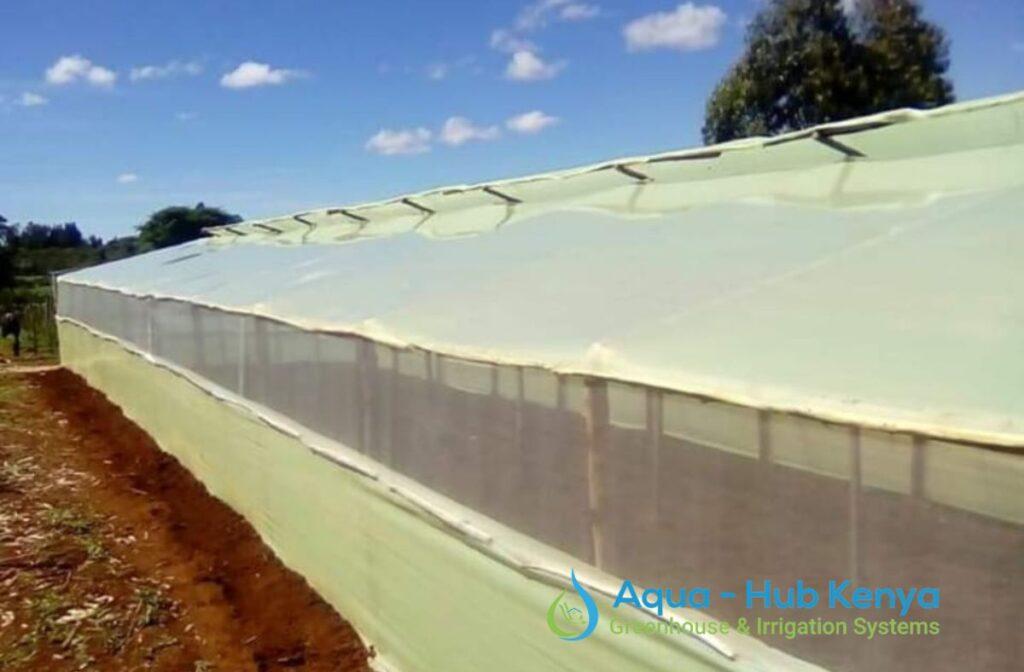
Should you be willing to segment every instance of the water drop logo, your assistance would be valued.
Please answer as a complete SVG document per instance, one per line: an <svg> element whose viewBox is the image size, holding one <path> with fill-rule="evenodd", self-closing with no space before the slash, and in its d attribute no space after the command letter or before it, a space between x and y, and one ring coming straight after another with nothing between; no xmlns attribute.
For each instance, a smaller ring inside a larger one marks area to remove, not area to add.
<svg viewBox="0 0 1024 672"><path fill-rule="evenodd" d="M547 613L547 623L550 630L557 636L565 641L578 641L586 638L592 634L596 628L599 616L596 603L591 595L578 581L575 576L574 570L571 570L571 582L578 596L582 601L586 611L572 605L566 598L567 591L563 589L550 606Z"/></svg>

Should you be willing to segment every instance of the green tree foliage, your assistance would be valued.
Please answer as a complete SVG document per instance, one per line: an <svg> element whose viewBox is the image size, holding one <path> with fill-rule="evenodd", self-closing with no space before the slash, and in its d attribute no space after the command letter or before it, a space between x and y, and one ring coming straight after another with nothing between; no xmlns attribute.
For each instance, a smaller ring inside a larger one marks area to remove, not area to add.
<svg viewBox="0 0 1024 672"><path fill-rule="evenodd" d="M100 247L100 256L102 261L112 261L136 255L142 251L138 237L134 236L128 236L126 237L119 237L111 239Z"/></svg>
<svg viewBox="0 0 1024 672"><path fill-rule="evenodd" d="M0 223L0 243L6 252L4 263L16 277L47 277L50 272L82 267L96 263L100 258L101 239L94 237L86 240L74 222L54 225L31 222L24 225L5 223Z"/></svg>
<svg viewBox="0 0 1024 672"><path fill-rule="evenodd" d="M5 246L0 247L0 289L11 287L14 285L15 279L13 252Z"/></svg>
<svg viewBox="0 0 1024 672"><path fill-rule="evenodd" d="M74 222L56 225L51 225L30 222L17 230L17 246L29 249L72 247L78 247L84 245L84 238Z"/></svg>
<svg viewBox="0 0 1024 672"><path fill-rule="evenodd" d="M18 286L24 288L33 284L48 285L50 273L75 269L130 256L145 251L140 245L137 237L114 238L105 243L99 236L84 237L75 223L50 225L33 222L23 225L8 222L0 215L0 288Z"/></svg>
<svg viewBox="0 0 1024 672"><path fill-rule="evenodd" d="M210 208L199 202L195 207L173 206L165 208L152 214L146 223L138 227L140 243L144 248L153 249L176 245L202 237L202 228L238 223L243 219L237 215L228 213L218 208Z"/></svg>
<svg viewBox="0 0 1024 672"><path fill-rule="evenodd" d="M8 226L6 218L0 215L0 289L7 288L13 286L15 278L13 252L10 245L11 232L13 227Z"/></svg>
<svg viewBox="0 0 1024 672"><path fill-rule="evenodd" d="M855 7L854 23L866 51L869 80L869 109L876 111L905 107L930 107L954 101L953 85L943 76L949 67L948 44L942 29L922 19L920 8L913 0L859 0Z"/></svg>
<svg viewBox="0 0 1024 672"><path fill-rule="evenodd" d="M944 75L948 67L948 47L942 30L922 19L915 0L855 0L848 16L839 0L772 0L748 27L746 51L715 89L707 103L703 135L706 142L721 142L748 136L773 134L903 106L930 107L953 101L953 88Z"/></svg>

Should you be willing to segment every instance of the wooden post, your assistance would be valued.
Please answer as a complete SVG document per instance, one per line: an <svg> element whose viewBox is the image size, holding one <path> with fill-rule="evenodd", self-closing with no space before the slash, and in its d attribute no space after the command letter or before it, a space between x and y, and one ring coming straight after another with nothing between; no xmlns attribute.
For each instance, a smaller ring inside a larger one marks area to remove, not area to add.
<svg viewBox="0 0 1024 672"><path fill-rule="evenodd" d="M585 417L587 436L587 461L588 509L591 543L591 563L599 569L605 566L604 534L602 528L602 516L604 493L602 477L604 468L604 456L607 451L610 431L608 390L606 381L587 377L585 381L587 399Z"/></svg>
<svg viewBox="0 0 1024 672"><path fill-rule="evenodd" d="M574 500L569 492L565 492L557 486L562 482L561 474L571 463L570 447L575 444L574 427L575 418L568 408L567 387L567 376L554 373L556 382L555 417L557 422L556 442L542 459L543 478L538 481L540 490L537 502L548 534L557 535L561 529L559 517L551 512L571 510L565 507Z"/></svg>
<svg viewBox="0 0 1024 672"><path fill-rule="evenodd" d="M152 355L156 355L155 351L154 324L153 326L154 318L155 304L156 300L148 296L145 300L146 310L147 352Z"/></svg>
<svg viewBox="0 0 1024 672"><path fill-rule="evenodd" d="M247 320L251 318L240 316L238 317L239 327L238 360L237 385L237 391L239 395L244 398L246 394L246 340ZM150 317L149 321L150 343L152 336L152 326Z"/></svg>
<svg viewBox="0 0 1024 672"><path fill-rule="evenodd" d="M375 419L377 415L376 374L378 366L375 344L370 341L359 339L357 346L357 375L359 382L359 449L365 455L375 457L378 435Z"/></svg>
<svg viewBox="0 0 1024 672"><path fill-rule="evenodd" d="M563 413L567 411L567 392L566 377L560 374L556 374L557 387L556 388L556 406L559 411Z"/></svg>
<svg viewBox="0 0 1024 672"><path fill-rule="evenodd" d="M39 328L40 326L38 304L29 304L27 312L32 318L30 323L31 325L29 331L31 335L31 349L34 355L38 355L39 349Z"/></svg>
<svg viewBox="0 0 1024 672"><path fill-rule="evenodd" d="M663 404L661 391L651 388L646 388L646 421L648 460L652 476L651 483L652 518L656 524L660 519L660 463L663 428Z"/></svg>
<svg viewBox="0 0 1024 672"><path fill-rule="evenodd" d="M770 464L773 459L770 432L770 412L766 410L758 410L758 417L759 451L759 458L762 463Z"/></svg>
<svg viewBox="0 0 1024 672"><path fill-rule="evenodd" d="M513 502L513 510L520 512L522 519L532 524L531 516L534 509L528 497L524 497L524 493L530 492L527 481L528 471L526 464L525 429L525 375L523 367L515 367L516 379L516 393L514 424L514 450L515 468L512 487L509 492Z"/></svg>
<svg viewBox="0 0 1024 672"><path fill-rule="evenodd" d="M913 438L911 460L911 494L913 498L921 499L925 497L926 438L922 436L914 435Z"/></svg>
<svg viewBox="0 0 1024 672"><path fill-rule="evenodd" d="M399 362L398 350L394 346L389 346L390 368L387 393L388 400L387 407L387 440L383 443L382 462L390 467L394 465L394 448L396 431L395 430L398 421L397 402L398 404Z"/></svg>
<svg viewBox="0 0 1024 672"><path fill-rule="evenodd" d="M202 308L195 304L191 304L190 309L192 325L192 338L194 351L194 360L192 369L204 377L211 378L206 366L206 357L204 349L205 336L203 332L203 321Z"/></svg>
<svg viewBox="0 0 1024 672"><path fill-rule="evenodd" d="M428 424L424 437L424 445L422 450L416 451L419 461L417 473L428 474L427 480L432 476L436 467L437 454L436 447L438 443L437 438L438 426L441 421L438 405L437 374L436 359L430 351L425 351L425 376L427 407L426 416Z"/></svg>
<svg viewBox="0 0 1024 672"><path fill-rule="evenodd" d="M860 428L853 425L850 429L849 466L849 566L849 576L855 586L859 584L861 563L860 552L861 502L862 473L861 452L861 437Z"/></svg>
<svg viewBox="0 0 1024 672"><path fill-rule="evenodd" d="M255 368L257 375L255 390L255 396L249 397L258 402L266 403L269 384L272 376L267 329L267 322L264 318L253 317L255 337ZM253 387L253 381L247 381L248 387Z"/></svg>

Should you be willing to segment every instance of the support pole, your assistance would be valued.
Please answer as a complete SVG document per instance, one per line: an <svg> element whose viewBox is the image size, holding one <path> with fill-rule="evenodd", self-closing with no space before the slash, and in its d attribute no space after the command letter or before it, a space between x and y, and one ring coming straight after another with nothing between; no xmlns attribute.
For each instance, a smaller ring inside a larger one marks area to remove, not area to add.
<svg viewBox="0 0 1024 672"><path fill-rule="evenodd" d="M396 429L399 420L398 407L399 361L398 350L394 347L388 347L390 359L390 368L388 380L387 428L388 426L387 439L384 445L384 452L382 456L382 462L389 467L394 466L394 460Z"/></svg>
<svg viewBox="0 0 1024 672"><path fill-rule="evenodd" d="M591 542L591 563L601 570L606 564L602 515L604 495L602 475L604 470L604 457L608 448L610 429L607 381L589 378L585 380L587 402L586 407L587 455L588 514Z"/></svg>
<svg viewBox="0 0 1024 672"><path fill-rule="evenodd" d="M861 563L860 533L862 513L861 507L862 472L861 449L861 433L859 427L854 426L850 428L849 466L850 470L849 481L849 575L852 582L855 586L859 584Z"/></svg>
<svg viewBox="0 0 1024 672"><path fill-rule="evenodd" d="M925 498L926 445L926 440L924 437L915 435L913 438L911 458L911 494L914 498L921 499Z"/></svg>
<svg viewBox="0 0 1024 672"><path fill-rule="evenodd" d="M199 305L192 304L190 307L192 326L192 336L194 352L194 370L198 372L205 377L210 378L210 374L207 367L206 355L204 346L206 335L203 330L203 318L202 309Z"/></svg>
<svg viewBox="0 0 1024 672"><path fill-rule="evenodd" d="M358 344L358 363L360 419L360 450L367 456L375 457L377 453L378 431L375 421L378 413L376 376L378 367L376 348L373 342L361 339Z"/></svg>
<svg viewBox="0 0 1024 672"><path fill-rule="evenodd" d="M648 388L646 392L646 422L648 458L648 463L652 477L651 482L652 519L656 524L660 519L661 508L660 503L661 477L660 468L663 426L663 417L662 394L659 390Z"/></svg>
<svg viewBox="0 0 1024 672"><path fill-rule="evenodd" d="M531 499L523 494L530 491L528 479L529 471L526 464L525 425L525 375L523 367L515 367L516 381L516 394L514 424L514 450L515 468L513 488L511 490L515 510L520 511L523 519L532 523L532 514L534 510Z"/></svg>
<svg viewBox="0 0 1024 672"><path fill-rule="evenodd" d="M145 299L146 313L147 343L146 347L149 354L156 355L153 323L156 303L155 299L149 297Z"/></svg>
<svg viewBox="0 0 1024 672"><path fill-rule="evenodd" d="M237 391L240 397L246 397L246 328L246 323L249 318L243 317L239 317L238 354ZM151 319L150 321L150 330L151 328Z"/></svg>
<svg viewBox="0 0 1024 672"><path fill-rule="evenodd" d="M770 412L765 410L758 410L758 417L759 458L762 463L769 464L772 462L773 458L770 433Z"/></svg>

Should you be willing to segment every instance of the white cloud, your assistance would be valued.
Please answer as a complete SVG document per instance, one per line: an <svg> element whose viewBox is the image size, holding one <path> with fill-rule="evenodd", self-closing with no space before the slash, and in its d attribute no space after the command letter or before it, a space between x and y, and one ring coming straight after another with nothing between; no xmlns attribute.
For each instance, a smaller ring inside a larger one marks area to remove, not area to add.
<svg viewBox="0 0 1024 672"><path fill-rule="evenodd" d="M498 51L506 53L513 53L519 51L539 51L539 47L529 40L517 35L506 29L496 29L491 34L489 43L492 48Z"/></svg>
<svg viewBox="0 0 1024 672"><path fill-rule="evenodd" d="M600 9L597 5L571 0L538 0L522 9L516 19L515 24L516 29L522 31L529 31L544 27L552 20L571 21L579 21L596 17L600 13Z"/></svg>
<svg viewBox="0 0 1024 672"><path fill-rule="evenodd" d="M396 155L424 153L430 151L430 142L432 135L428 129L420 127L419 128L394 130L382 129L365 143L365 150L383 155Z"/></svg>
<svg viewBox="0 0 1024 672"><path fill-rule="evenodd" d="M565 61L553 62L547 62L531 51L516 51L512 56L506 68L506 78L517 81L536 81L554 78L565 66Z"/></svg>
<svg viewBox="0 0 1024 672"><path fill-rule="evenodd" d="M51 67L46 70L45 76L48 83L56 85L65 85L74 83L78 81L84 81L92 85L102 87L112 87L118 75L113 71L98 65L80 55L73 55L60 57Z"/></svg>
<svg viewBox="0 0 1024 672"><path fill-rule="evenodd" d="M448 75L450 71L450 66L445 63L434 63L427 66L426 72L428 78L435 81L439 81L445 79Z"/></svg>
<svg viewBox="0 0 1024 672"><path fill-rule="evenodd" d="M181 122L188 122L196 120L199 116L199 114L195 112L187 111L182 111L175 114L175 119Z"/></svg>
<svg viewBox="0 0 1024 672"><path fill-rule="evenodd" d="M175 59L163 65L149 65L132 68L129 75L130 80L134 82L138 81L160 79L181 76L196 76L203 72L203 65L196 61L182 62Z"/></svg>
<svg viewBox="0 0 1024 672"><path fill-rule="evenodd" d="M39 94L31 92L24 92L17 100L17 104L23 107L34 107L48 104L49 100L45 97Z"/></svg>
<svg viewBox="0 0 1024 672"><path fill-rule="evenodd" d="M586 20L597 17L601 11L598 6L584 3L571 3L564 6L560 11L559 15L562 20L569 21L577 21Z"/></svg>
<svg viewBox="0 0 1024 672"><path fill-rule="evenodd" d="M541 50L537 44L524 35L543 28L553 21L576 22L594 18L602 12L597 5L577 0L537 0L521 9L511 28L502 28L492 31L489 41L491 48L510 55L505 74L507 78L517 81L534 81L553 78L566 66L566 61L551 62L545 61L539 54Z"/></svg>
<svg viewBox="0 0 1024 672"><path fill-rule="evenodd" d="M698 6L688 2L678 6L674 11L653 13L637 19L626 25L623 31L629 51L635 51L666 48L688 51L704 49L714 46L719 40L721 30L726 21L726 14L718 7L714 5Z"/></svg>
<svg viewBox="0 0 1024 672"><path fill-rule="evenodd" d="M512 131L521 134L535 134L559 122L559 118L546 114L539 110L533 110L510 118L506 122L506 127Z"/></svg>
<svg viewBox="0 0 1024 672"><path fill-rule="evenodd" d="M465 74L480 74L482 70L475 55L468 55L449 61L436 61L427 65L423 70L423 72L427 78L433 81L440 81L456 75Z"/></svg>
<svg viewBox="0 0 1024 672"><path fill-rule="evenodd" d="M435 81L440 81L452 76L468 74L474 75L478 75L482 73L482 69L475 55L469 54L450 61L437 61L430 64L425 68L425 73L428 79Z"/></svg>
<svg viewBox="0 0 1024 672"><path fill-rule="evenodd" d="M441 142L451 146L459 146L471 141L487 141L497 139L500 135L500 129L496 126L475 126L467 117L453 116L446 120L439 135Z"/></svg>
<svg viewBox="0 0 1024 672"><path fill-rule="evenodd" d="M90 84L103 87L112 87L116 79L117 75L112 71L102 67L97 66L93 66L89 71L86 77Z"/></svg>
<svg viewBox="0 0 1024 672"><path fill-rule="evenodd" d="M119 184L129 184L137 182L139 180L139 176L134 173L124 173L117 176L116 181Z"/></svg>
<svg viewBox="0 0 1024 672"><path fill-rule="evenodd" d="M220 82L223 87L235 89L239 89L270 85L280 85L305 75L303 71L273 68L268 64L251 61L247 61L242 63L233 70L223 75Z"/></svg>

